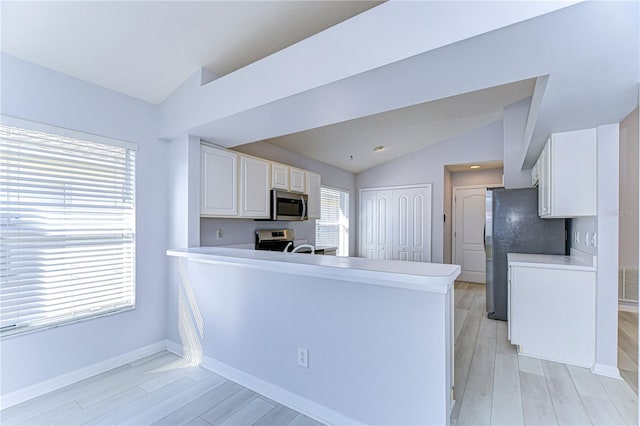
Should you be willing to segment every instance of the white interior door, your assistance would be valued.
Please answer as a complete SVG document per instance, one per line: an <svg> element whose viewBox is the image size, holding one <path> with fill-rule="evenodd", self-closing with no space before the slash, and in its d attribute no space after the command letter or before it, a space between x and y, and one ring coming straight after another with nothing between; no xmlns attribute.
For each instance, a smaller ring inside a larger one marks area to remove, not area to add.
<svg viewBox="0 0 640 426"><path fill-rule="evenodd" d="M431 187L423 187L419 188L393 189L393 259L418 262L431 262L431 240L430 236L431 214Z"/></svg>
<svg viewBox="0 0 640 426"><path fill-rule="evenodd" d="M485 283L486 278L485 273L486 266L485 259L484 241L485 207L486 187L479 188L454 188L453 257L453 263L461 266L461 273L457 280L481 283Z"/></svg>
<svg viewBox="0 0 640 426"><path fill-rule="evenodd" d="M360 210L361 232L360 238L361 242L360 252L360 256L372 259L392 259L392 243L391 238L392 230L391 213L392 191L385 191L367 190L361 191Z"/></svg>

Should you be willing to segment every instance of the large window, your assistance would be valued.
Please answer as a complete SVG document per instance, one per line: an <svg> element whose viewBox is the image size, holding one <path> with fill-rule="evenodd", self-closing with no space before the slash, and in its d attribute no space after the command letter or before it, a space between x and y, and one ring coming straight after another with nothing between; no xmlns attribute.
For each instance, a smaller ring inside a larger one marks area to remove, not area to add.
<svg viewBox="0 0 640 426"><path fill-rule="evenodd" d="M333 246L337 247L337 256L349 256L349 192L323 186L321 189L321 219L316 221L316 245L321 246Z"/></svg>
<svg viewBox="0 0 640 426"><path fill-rule="evenodd" d="M135 307L135 145L38 125L34 123L23 123L4 118L0 130L0 335L5 336ZM38 132L20 127L37 128Z"/></svg>

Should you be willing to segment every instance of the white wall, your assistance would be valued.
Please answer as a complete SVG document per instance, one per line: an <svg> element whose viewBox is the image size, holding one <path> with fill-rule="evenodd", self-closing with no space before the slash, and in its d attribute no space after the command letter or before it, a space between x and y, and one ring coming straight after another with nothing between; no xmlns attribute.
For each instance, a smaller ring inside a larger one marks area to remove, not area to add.
<svg viewBox="0 0 640 426"><path fill-rule="evenodd" d="M415 153L360 173L356 175L356 189L428 183L432 183L432 263L442 263L444 258L444 226L443 222L444 206L444 185L445 165L489 161L502 160L503 150L503 131L501 121L469 133L428 147Z"/></svg>
<svg viewBox="0 0 640 426"><path fill-rule="evenodd" d="M531 102L531 98L526 99L504 108L503 128L504 134L504 187L508 189L523 188L531 187L531 170L521 170L521 152L524 142L523 140Z"/></svg>
<svg viewBox="0 0 640 426"><path fill-rule="evenodd" d="M453 216L452 212L453 208L452 193L454 187L480 185L499 185L502 183L503 169L487 169L485 170L474 170L458 172L451 172L445 170L444 208L447 219L444 224L444 254L443 258L445 263L451 263L452 259L452 220Z"/></svg>
<svg viewBox="0 0 640 426"><path fill-rule="evenodd" d="M619 137L618 124L612 124L597 127L597 169L593 172L597 173L597 216L575 218L568 221L568 234L571 248L597 256L596 301L596 348L594 372L611 376L619 376L617 366L618 300L618 243L619 195L618 191L619 171ZM596 233L596 248L586 239L587 232L590 238ZM574 242L574 231L579 231L579 243Z"/></svg>
<svg viewBox="0 0 640 426"><path fill-rule="evenodd" d="M1 110L3 114L32 121L131 142L138 143L136 208L137 260L136 282L137 305L135 310L59 327L4 339L0 346L2 375L1 386L3 395L143 347L165 338L165 298L166 276L165 272L167 240L167 182L165 173L166 147L155 140L156 120L155 106L2 54L1 73Z"/></svg>

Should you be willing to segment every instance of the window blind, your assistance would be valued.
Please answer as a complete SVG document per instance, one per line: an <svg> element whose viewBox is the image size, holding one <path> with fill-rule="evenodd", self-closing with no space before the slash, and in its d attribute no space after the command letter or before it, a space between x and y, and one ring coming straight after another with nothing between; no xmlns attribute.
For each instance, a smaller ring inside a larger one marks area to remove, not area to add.
<svg viewBox="0 0 640 426"><path fill-rule="evenodd" d="M334 246L338 248L337 255L342 256L348 256L349 238L348 239L349 223L349 193L341 190L327 187L321 187L321 219L316 221L316 245L330 246Z"/></svg>
<svg viewBox="0 0 640 426"><path fill-rule="evenodd" d="M60 136L0 124L0 334L4 336L135 307L135 150L125 146L116 146L65 136Z"/></svg>

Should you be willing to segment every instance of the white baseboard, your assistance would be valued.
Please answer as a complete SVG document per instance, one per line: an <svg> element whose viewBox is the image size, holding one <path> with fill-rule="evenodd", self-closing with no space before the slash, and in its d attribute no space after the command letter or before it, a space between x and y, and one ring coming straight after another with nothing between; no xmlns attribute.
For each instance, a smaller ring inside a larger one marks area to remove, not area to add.
<svg viewBox="0 0 640 426"><path fill-rule="evenodd" d="M592 373L612 378L622 380L620 373L618 368L607 365L601 364L596 363L591 369Z"/></svg>
<svg viewBox="0 0 640 426"><path fill-rule="evenodd" d="M203 356L201 363L202 367L239 384L292 409L320 422L331 425L352 425L363 424L327 407L300 396L290 391L256 377L229 365L209 357ZM183 346L167 339L166 344L166 349L180 356L183 356Z"/></svg>
<svg viewBox="0 0 640 426"><path fill-rule="evenodd" d="M160 351L165 350L166 346L165 341L163 340L141 348L106 360L35 384L4 395L0 395L0 407L3 409L17 404L61 388L117 367Z"/></svg>

